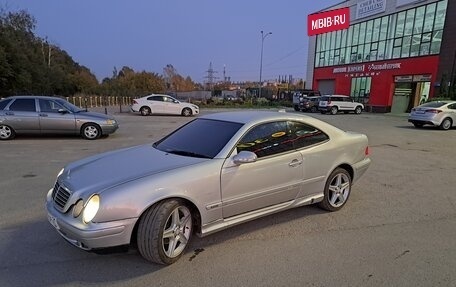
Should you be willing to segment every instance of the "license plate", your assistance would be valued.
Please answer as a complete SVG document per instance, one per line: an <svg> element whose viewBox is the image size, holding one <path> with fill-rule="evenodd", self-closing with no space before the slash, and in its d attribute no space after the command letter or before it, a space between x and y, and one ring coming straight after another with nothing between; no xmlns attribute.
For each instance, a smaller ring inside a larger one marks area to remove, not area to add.
<svg viewBox="0 0 456 287"><path fill-rule="evenodd" d="M60 228L58 224L57 219L53 216L49 214L48 215L48 221L52 224L50 225L54 226L58 231Z"/></svg>

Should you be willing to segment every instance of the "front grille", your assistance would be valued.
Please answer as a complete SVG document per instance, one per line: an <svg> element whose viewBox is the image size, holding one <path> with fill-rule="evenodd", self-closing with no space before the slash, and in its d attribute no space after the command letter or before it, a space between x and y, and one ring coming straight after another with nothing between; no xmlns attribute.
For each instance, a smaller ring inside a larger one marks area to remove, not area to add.
<svg viewBox="0 0 456 287"><path fill-rule="evenodd" d="M52 198L56 207L62 211L63 211L64 208L71 194L71 193L57 182L56 181L52 194Z"/></svg>

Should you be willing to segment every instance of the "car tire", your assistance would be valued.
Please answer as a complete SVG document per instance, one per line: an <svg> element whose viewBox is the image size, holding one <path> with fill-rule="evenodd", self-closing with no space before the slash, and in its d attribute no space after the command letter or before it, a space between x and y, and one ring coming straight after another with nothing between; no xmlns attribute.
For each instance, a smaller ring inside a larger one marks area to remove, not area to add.
<svg viewBox="0 0 456 287"><path fill-rule="evenodd" d="M15 132L10 126L6 125L0 125L0 140L9 140L14 138L15 136Z"/></svg>
<svg viewBox="0 0 456 287"><path fill-rule="evenodd" d="M300 106L294 105L294 109L295 111L299 111L300 110L299 107Z"/></svg>
<svg viewBox="0 0 456 287"><path fill-rule="evenodd" d="M84 124L81 129L81 136L85 139L90 140L94 140L100 138L102 134L101 129L97 124L91 123L86 123L88 124Z"/></svg>
<svg viewBox="0 0 456 287"><path fill-rule="evenodd" d="M332 108L331 106L330 113L333 115L337 114L338 110L339 109L335 106L333 106Z"/></svg>
<svg viewBox="0 0 456 287"><path fill-rule="evenodd" d="M183 116L188 117L192 115L192 110L189 108L184 108L181 113L182 115Z"/></svg>
<svg viewBox="0 0 456 287"><path fill-rule="evenodd" d="M362 112L362 107L360 106L358 106L356 107L354 112L356 113L354 114L361 114Z"/></svg>
<svg viewBox="0 0 456 287"><path fill-rule="evenodd" d="M350 195L352 179L348 171L342 168L336 168L330 175L325 185L324 193L324 197L322 201L318 203L318 206L323 209L329 211L336 211L340 209L344 206L348 199Z"/></svg>
<svg viewBox="0 0 456 287"><path fill-rule="evenodd" d="M317 108L314 106L312 106L310 110L313 114L314 113L317 112Z"/></svg>
<svg viewBox="0 0 456 287"><path fill-rule="evenodd" d="M144 106L140 108L140 114L143 116L149 116L151 113L151 109L149 107L145 106Z"/></svg>
<svg viewBox="0 0 456 287"><path fill-rule="evenodd" d="M174 263L182 256L191 238L193 230L193 217L190 209L180 200L173 199L160 202L151 207L141 216L138 227L137 236L137 244L140 254L148 261L160 264L167 265Z"/></svg>
<svg viewBox="0 0 456 287"><path fill-rule="evenodd" d="M423 127L423 123L419 123L415 122L413 124L415 128L422 128Z"/></svg>
<svg viewBox="0 0 456 287"><path fill-rule="evenodd" d="M449 118L445 118L442 122L439 127L442 130L449 130L452 126L452 120Z"/></svg>

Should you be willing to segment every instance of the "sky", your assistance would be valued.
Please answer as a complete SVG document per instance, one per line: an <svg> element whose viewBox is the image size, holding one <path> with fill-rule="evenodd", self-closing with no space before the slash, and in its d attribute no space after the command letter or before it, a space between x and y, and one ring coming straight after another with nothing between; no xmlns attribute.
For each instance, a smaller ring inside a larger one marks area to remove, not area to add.
<svg viewBox="0 0 456 287"><path fill-rule="evenodd" d="M294 78L305 78L305 74L308 54L307 15L341 2L343 0L288 0L276 1L254 0L129 0L0 0L0 6L10 11L27 10L37 21L35 32L38 37L46 38L53 44L68 52L76 62L89 68L97 77L99 81L106 77L111 77L115 66L119 70L125 65L137 71L146 71L162 74L164 66L171 64L183 77L190 76L194 82L206 83L210 62L218 80L222 80L224 75L234 82L243 81L259 81L262 37L260 31L273 33L264 38L262 80L271 80L290 75Z"/></svg>

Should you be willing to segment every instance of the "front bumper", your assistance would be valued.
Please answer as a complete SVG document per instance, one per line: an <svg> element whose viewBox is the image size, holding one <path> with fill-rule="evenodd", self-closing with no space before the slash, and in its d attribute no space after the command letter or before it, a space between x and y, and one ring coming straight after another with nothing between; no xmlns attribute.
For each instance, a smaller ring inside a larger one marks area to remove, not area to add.
<svg viewBox="0 0 456 287"><path fill-rule="evenodd" d="M117 121L115 124L109 125L105 124L101 125L100 126L102 130L102 134L105 135L111 134L115 132L119 127L117 123Z"/></svg>
<svg viewBox="0 0 456 287"><path fill-rule="evenodd" d="M130 242L133 229L138 218L132 218L114 221L99 223L95 223L83 224L81 217L74 218L72 214L71 209L64 214L56 210L52 201L46 200L46 208L48 215L48 219L51 224L63 238L73 245L83 250L87 250L111 247L129 244Z"/></svg>

